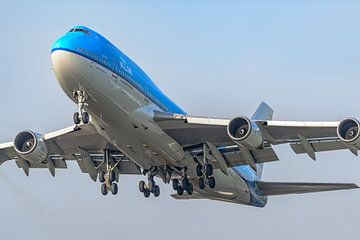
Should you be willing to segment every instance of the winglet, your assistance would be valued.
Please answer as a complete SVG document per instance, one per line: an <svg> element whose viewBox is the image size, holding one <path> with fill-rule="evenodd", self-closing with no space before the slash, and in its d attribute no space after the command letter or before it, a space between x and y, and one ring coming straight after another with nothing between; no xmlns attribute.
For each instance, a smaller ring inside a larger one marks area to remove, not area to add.
<svg viewBox="0 0 360 240"><path fill-rule="evenodd" d="M261 103L252 117L252 120L271 120L273 117L273 109L264 102L261 102Z"/></svg>

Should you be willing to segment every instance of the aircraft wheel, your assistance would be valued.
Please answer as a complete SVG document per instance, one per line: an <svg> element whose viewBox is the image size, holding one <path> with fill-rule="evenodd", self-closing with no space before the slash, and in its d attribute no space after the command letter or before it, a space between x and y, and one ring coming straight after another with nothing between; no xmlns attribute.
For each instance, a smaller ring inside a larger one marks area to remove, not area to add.
<svg viewBox="0 0 360 240"><path fill-rule="evenodd" d="M75 125L76 125L80 124L81 120L80 121L80 116L78 112L75 112L73 115L73 121Z"/></svg>
<svg viewBox="0 0 360 240"><path fill-rule="evenodd" d="M106 182L105 181L105 172L101 171L99 174L99 181L102 183Z"/></svg>
<svg viewBox="0 0 360 240"><path fill-rule="evenodd" d="M157 185L155 185L154 190L154 195L155 197L159 197L160 195L160 187Z"/></svg>
<svg viewBox="0 0 360 240"><path fill-rule="evenodd" d="M204 178L200 178L199 181L199 187L201 190L205 189L206 185L205 187L205 182Z"/></svg>
<svg viewBox="0 0 360 240"><path fill-rule="evenodd" d="M139 191L143 193L145 190L145 182L144 181L140 181L139 184Z"/></svg>
<svg viewBox="0 0 360 240"><path fill-rule="evenodd" d="M202 168L202 167L199 163L196 167L196 173L198 177L201 177L203 175Z"/></svg>
<svg viewBox="0 0 360 240"><path fill-rule="evenodd" d="M118 193L118 185L115 183L113 183L112 182L111 187L110 189L112 194L115 195Z"/></svg>
<svg viewBox="0 0 360 240"><path fill-rule="evenodd" d="M147 189L145 189L143 193L145 198L148 198L150 195L150 191Z"/></svg>
<svg viewBox="0 0 360 240"><path fill-rule="evenodd" d="M89 116L88 112L83 112L82 115L82 121L84 124L88 124L90 119Z"/></svg>
<svg viewBox="0 0 360 240"><path fill-rule="evenodd" d="M213 168L212 164L206 164L205 169L206 174L207 176L211 176L213 173Z"/></svg>
<svg viewBox="0 0 360 240"><path fill-rule="evenodd" d="M178 190L179 186L179 180L177 179L173 179L172 186L173 186L173 190L176 190L174 191Z"/></svg>
<svg viewBox="0 0 360 240"><path fill-rule="evenodd" d="M184 191L184 188L180 187L177 189L178 196L179 194L180 196L183 195Z"/></svg>
<svg viewBox="0 0 360 240"><path fill-rule="evenodd" d="M192 183L189 183L189 184L186 190L189 195L192 195L193 193L193 187Z"/></svg>
<svg viewBox="0 0 360 240"><path fill-rule="evenodd" d="M190 184L188 179L186 176L182 181L182 187L185 189L187 189L189 184Z"/></svg>
<svg viewBox="0 0 360 240"><path fill-rule="evenodd" d="M106 184L102 184L101 187L101 192L104 196L108 194L108 190L107 189Z"/></svg>
<svg viewBox="0 0 360 240"><path fill-rule="evenodd" d="M208 180L209 187L213 189L214 187L215 189L216 182L214 177L210 177Z"/></svg>

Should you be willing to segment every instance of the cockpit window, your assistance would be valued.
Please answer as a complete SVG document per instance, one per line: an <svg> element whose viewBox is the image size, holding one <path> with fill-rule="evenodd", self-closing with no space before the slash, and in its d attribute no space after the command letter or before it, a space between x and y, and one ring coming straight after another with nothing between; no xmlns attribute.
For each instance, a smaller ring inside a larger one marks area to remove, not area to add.
<svg viewBox="0 0 360 240"><path fill-rule="evenodd" d="M69 31L70 32L80 32L84 33L88 35L90 35L90 32L87 30L79 28L74 28Z"/></svg>

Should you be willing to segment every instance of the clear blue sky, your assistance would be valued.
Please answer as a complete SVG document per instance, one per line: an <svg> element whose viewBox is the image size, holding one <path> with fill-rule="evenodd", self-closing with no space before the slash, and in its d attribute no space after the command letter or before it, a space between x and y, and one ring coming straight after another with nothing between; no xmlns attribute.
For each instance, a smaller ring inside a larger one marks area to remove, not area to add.
<svg viewBox="0 0 360 240"><path fill-rule="evenodd" d="M52 43L74 25L85 25L105 35L148 73L165 93L191 114L227 117L252 114L259 102L264 100L275 109L275 118L283 120L338 120L350 116L360 117L358 94L360 87L360 3L353 1L196 1L51 1L2 1L0 11L0 71L1 95L0 141L11 141L17 132L25 128L41 132L51 131L70 125L76 107L62 92L51 69L50 52ZM46 170L32 171L29 179L9 161L0 168L0 239L99 239L106 236L119 239L179 239L224 239L263 238L281 240L357 238L358 230L360 191L348 191L270 198L268 207L261 209L210 201L177 201L170 198L171 187L163 185L160 199L144 199L138 191L138 183L143 177L121 177L119 196L100 196L99 185L80 172L77 164L70 164L68 170L58 171L54 180ZM265 180L339 182L360 182L360 161L348 151L320 154L316 163L303 155L296 156L288 146L275 147L281 161L266 165L264 173Z"/></svg>

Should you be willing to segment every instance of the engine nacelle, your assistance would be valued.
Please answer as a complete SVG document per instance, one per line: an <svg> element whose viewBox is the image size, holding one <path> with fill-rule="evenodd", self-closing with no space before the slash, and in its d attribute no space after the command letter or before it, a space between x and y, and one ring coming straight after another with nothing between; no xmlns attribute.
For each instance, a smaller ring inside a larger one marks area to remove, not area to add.
<svg viewBox="0 0 360 240"><path fill-rule="evenodd" d="M360 137L359 139L360 133L360 122L356 119L352 118L348 118L340 122L340 123L337 128L337 134L341 141L356 148L356 149L360 149Z"/></svg>
<svg viewBox="0 0 360 240"><path fill-rule="evenodd" d="M48 151L42 135L37 133L32 132L27 130L28 131L23 131L17 134L14 141L14 148L17 153L23 158L26 160L33 162L43 162L47 159L48 155Z"/></svg>
<svg viewBox="0 0 360 240"><path fill-rule="evenodd" d="M230 122L227 127L227 132L230 138L238 145L253 148L258 148L262 146L263 144L263 136L259 128L256 123L252 121L245 117L237 117L230 121Z"/></svg>

